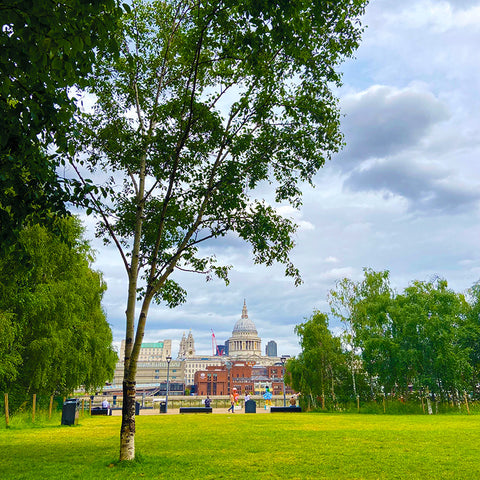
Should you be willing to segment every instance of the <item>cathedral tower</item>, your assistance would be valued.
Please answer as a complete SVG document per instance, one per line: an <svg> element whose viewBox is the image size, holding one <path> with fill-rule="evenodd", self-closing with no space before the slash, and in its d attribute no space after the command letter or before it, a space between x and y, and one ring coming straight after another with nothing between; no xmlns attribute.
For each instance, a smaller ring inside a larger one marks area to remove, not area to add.
<svg viewBox="0 0 480 480"><path fill-rule="evenodd" d="M228 352L229 356L246 358L256 356L261 356L261 340L259 336L255 325L252 320L249 319L245 299L244 301L241 318L236 322L231 336L228 341Z"/></svg>

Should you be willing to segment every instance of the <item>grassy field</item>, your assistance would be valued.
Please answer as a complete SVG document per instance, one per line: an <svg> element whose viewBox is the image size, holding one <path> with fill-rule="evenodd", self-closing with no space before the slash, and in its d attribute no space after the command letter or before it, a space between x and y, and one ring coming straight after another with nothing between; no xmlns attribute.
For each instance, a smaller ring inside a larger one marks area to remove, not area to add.
<svg viewBox="0 0 480 480"><path fill-rule="evenodd" d="M0 477L7 479L128 479L132 478L167 479L426 479L480 479L480 416L450 415L418 416L301 414L274 414L194 415L138 416L136 444L140 459L126 466L117 464L118 453L120 417L84 417L76 427L62 427L59 420L41 427L29 428L13 423L10 429L0 428Z"/></svg>

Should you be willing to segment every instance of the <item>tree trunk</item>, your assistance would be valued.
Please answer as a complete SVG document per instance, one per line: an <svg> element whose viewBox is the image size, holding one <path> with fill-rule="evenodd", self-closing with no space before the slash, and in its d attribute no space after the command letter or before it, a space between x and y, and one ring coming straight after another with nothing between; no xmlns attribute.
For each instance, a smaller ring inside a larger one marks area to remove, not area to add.
<svg viewBox="0 0 480 480"><path fill-rule="evenodd" d="M123 380L123 395L122 418L122 422L120 436L120 461L129 460L133 460L135 457L135 405L136 383Z"/></svg>

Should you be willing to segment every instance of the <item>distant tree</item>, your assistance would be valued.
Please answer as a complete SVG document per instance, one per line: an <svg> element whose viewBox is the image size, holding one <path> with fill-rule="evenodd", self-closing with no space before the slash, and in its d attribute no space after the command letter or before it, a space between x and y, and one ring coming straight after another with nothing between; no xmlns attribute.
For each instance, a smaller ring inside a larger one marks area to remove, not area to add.
<svg viewBox="0 0 480 480"><path fill-rule="evenodd" d="M392 310L395 327L395 336L394 341L397 345L399 370L402 374L397 380L399 387L406 390L409 383L418 389L422 388L437 393L444 394L462 391L466 386L471 384L472 368L470 362L470 349L460 341L467 307L464 297L449 289L446 279L438 279L433 282L422 282L416 281L406 288L403 294L396 297L395 306Z"/></svg>
<svg viewBox="0 0 480 480"><path fill-rule="evenodd" d="M335 405L337 401L336 388L345 369L345 356L342 351L340 338L334 337L328 327L328 319L325 314L317 311L305 322L295 327L295 332L300 338L300 343L302 350L299 356L290 360L287 365L287 377L293 389L302 393L302 395L310 399L313 405L316 406L316 398L321 398L321 408L324 409L327 399Z"/></svg>
<svg viewBox="0 0 480 480"><path fill-rule="evenodd" d="M344 332L343 337L347 350L349 368L352 375L354 387L356 391L355 373L359 370L362 376L365 370L371 377L379 377L390 386L395 383L393 369L393 363L390 326L391 320L388 314L388 309L393 297L393 292L389 286L389 271L376 272L370 269L364 269L364 279L360 282L355 282L347 278L337 282L336 289L329 291L329 300L332 314L341 320L344 325ZM363 361L363 367L358 360L360 354Z"/></svg>
<svg viewBox="0 0 480 480"><path fill-rule="evenodd" d="M0 337L0 351L8 354L0 357L0 388L4 391L15 390L47 395L56 394L67 395L82 384L89 391L104 385L106 381L112 378L117 356L112 347L112 334L101 306L101 300L106 287L99 273L89 268L93 259L91 249L82 238L82 229L76 217L55 220L55 229L61 232L61 238L38 225L21 230L16 251L0 259L0 324L3 333L7 331L8 335Z"/></svg>
<svg viewBox="0 0 480 480"><path fill-rule="evenodd" d="M60 2L49 0L3 0L0 4L1 31L0 36L0 116L2 120L0 135L0 246L3 247L12 240L13 233L24 224L25 220L43 221L66 211L65 202L70 198L56 171L60 161L53 148L67 151L66 133L71 127L71 122L76 106L74 99L69 97L69 88L75 85L82 86L91 70L97 48L101 45L116 51L115 38L112 33L121 11L115 0L64 0Z"/></svg>
<svg viewBox="0 0 480 480"><path fill-rule="evenodd" d="M98 99L93 113L85 116L78 156L71 161L82 180L86 169L103 172L109 191L106 200L93 193L87 207L100 218L99 231L117 245L128 276L123 394L120 460L132 460L135 454L135 382L138 357L151 301L163 301L171 307L184 301L186 292L171 274L176 270L201 272L226 279L228 267L216 264L212 242L230 233L251 244L255 262L270 265L274 262L286 264L286 274L300 281L298 272L289 259L295 226L259 196L264 185L275 184L274 201L301 206L301 181L311 182L316 172L341 146L338 105L329 87L341 83L337 66L357 48L361 32L359 21L367 0L341 0L336 2L231 0L163 0L147 2L135 1L131 13L124 16L120 35L121 53L119 59L102 50L90 90ZM138 296L142 302L135 322Z"/></svg>
<svg viewBox="0 0 480 480"><path fill-rule="evenodd" d="M467 308L466 313L460 322L459 342L462 348L470 352L470 364L472 368L472 378L470 387L471 391L477 391L480 384L480 282L476 282L467 292Z"/></svg>
<svg viewBox="0 0 480 480"><path fill-rule="evenodd" d="M352 380L353 395L357 398L357 378L358 362L355 332L353 326L354 322L355 310L356 305L359 299L359 285L355 282L347 278L336 282L335 289L330 290L328 294L328 300L331 310L332 315L338 318L341 322L343 326L343 331L341 337L342 341L345 346L348 367Z"/></svg>
<svg viewBox="0 0 480 480"><path fill-rule="evenodd" d="M375 384L383 387L384 391L404 394L411 388L444 394L457 392L472 383L472 360L475 365L475 343L479 337L478 317L475 325L475 289L471 291L472 305L466 303L464 296L449 289L446 280L440 279L430 282L415 281L400 294L396 294L391 290L388 271L378 272L365 268L363 281L357 283L345 278L330 295L333 313L349 325L352 332L353 344L361 355L363 367Z"/></svg>

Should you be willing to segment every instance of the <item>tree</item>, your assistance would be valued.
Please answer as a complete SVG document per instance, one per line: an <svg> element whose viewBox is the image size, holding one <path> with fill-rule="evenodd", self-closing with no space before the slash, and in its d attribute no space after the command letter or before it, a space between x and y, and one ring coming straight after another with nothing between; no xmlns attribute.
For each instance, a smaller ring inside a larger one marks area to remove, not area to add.
<svg viewBox="0 0 480 480"><path fill-rule="evenodd" d="M337 283L336 289L329 292L329 300L332 314L341 320L345 327L343 336L349 355L349 368L351 372L356 396L356 390L355 371L360 369L357 354L361 353L364 363L364 368L372 377L381 376L386 382L392 371L392 364L387 360L391 358L391 350L389 329L390 319L388 315L388 310L393 294L389 284L389 271L376 272L370 269L364 269L364 279L360 282L355 282L349 279L345 278Z"/></svg>
<svg viewBox="0 0 480 480"><path fill-rule="evenodd" d="M357 283L347 278L336 282L336 288L329 291L328 296L328 301L331 309L331 313L342 322L344 329L341 338L346 348L347 356L347 361L352 380L352 384L354 396L357 397L356 374L358 367L356 347L355 331L353 327L354 322L355 308L359 298L359 287Z"/></svg>
<svg viewBox="0 0 480 480"><path fill-rule="evenodd" d="M89 245L82 239L82 229L76 217L55 220L55 229L61 231L61 237L50 232L43 226L35 225L21 231L16 251L0 259L0 324L3 334L5 325L9 335L0 337L0 352L8 352L8 357L0 357L0 387L5 391L16 391L49 395L55 394L67 395L82 384L88 392L105 384L113 375L117 356L112 347L112 334L101 306L101 299L106 288L100 274L89 267L93 259Z"/></svg>
<svg viewBox="0 0 480 480"><path fill-rule="evenodd" d="M231 234L251 244L255 262L270 265L274 262L286 264L286 274L300 281L299 273L289 260L295 226L291 220L283 218L267 201L257 198L262 186L275 184L274 201L301 205L301 182L311 182L316 172L341 146L338 105L329 87L341 82L336 66L356 49L361 32L358 17L363 13L367 0L345 0L337 2L230 0L159 0L150 2L134 2L131 13L124 15L120 36L121 54L117 59L107 51L100 51L90 90L98 98L94 111L84 117L84 127L71 140L79 139L78 155L70 161L82 180L86 170L103 172L107 181L106 200L92 193L87 208L99 217L99 232L117 245L128 276L128 282L120 460L131 460L135 454L135 379L139 352L151 301L162 301L172 307L185 300L185 294L173 271L195 271L227 279L228 266L216 264L212 241ZM136 301L141 300L135 329Z"/></svg>
<svg viewBox="0 0 480 480"><path fill-rule="evenodd" d="M411 388L444 394L454 393L472 382L472 363L475 349L474 344L478 336L478 328L475 324L475 300L474 289L471 305L466 302L464 296L450 290L445 280L437 279L433 282L415 281L400 294L395 294L391 288L388 271L378 272L365 268L362 282L353 282L347 278L337 284L337 290L331 292L332 312L350 325L354 346L360 353L365 371L387 392L398 392L404 396Z"/></svg>
<svg viewBox="0 0 480 480"><path fill-rule="evenodd" d="M327 396L335 405L337 401L335 390L341 376L341 371L345 365L345 357L342 351L340 338L333 336L328 327L328 316L316 310L311 318L306 322L295 327L296 334L300 337L301 353L298 357L290 360L287 365L288 378L292 387L311 399L314 406L316 397L321 397L321 406L324 410Z"/></svg>
<svg viewBox="0 0 480 480"><path fill-rule="evenodd" d="M12 236L27 220L45 221L58 214L64 214L69 195L56 171L60 158L54 154L53 147L65 151L68 147L65 141L65 132L69 129L76 106L75 100L69 96L69 88L75 85L82 86L91 68L95 55L95 49L101 45L115 51L117 47L111 34L121 12L115 0L65 0L61 2L50 0L3 0L0 5L2 28L0 35L0 114L2 121L0 132L0 245L4 246Z"/></svg>
<svg viewBox="0 0 480 480"><path fill-rule="evenodd" d="M19 364L21 364L21 356L16 341L18 337L18 327L14 321L15 316L11 313L3 312L0 309L0 386L12 381L16 378Z"/></svg>
<svg viewBox="0 0 480 480"><path fill-rule="evenodd" d="M464 318L460 320L459 324L460 330L458 338L462 348L470 352L470 364L472 368L472 377L470 386L472 391L478 390L478 385L480 385L480 282L476 282L467 292L467 309Z"/></svg>
<svg viewBox="0 0 480 480"><path fill-rule="evenodd" d="M392 313L396 327L395 342L398 346L398 361L402 375L397 379L398 385L406 390L409 383L418 388L422 388L435 393L445 394L463 390L466 386L471 384L472 369L470 363L470 349L461 343L460 336L468 307L463 296L448 288L447 280L438 279L433 282L422 282L416 281L406 288L403 294L397 296Z"/></svg>

